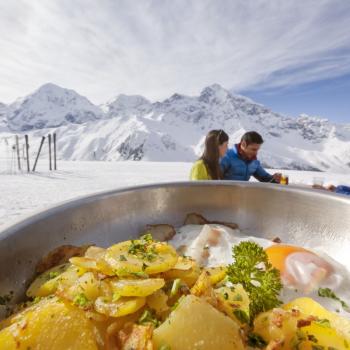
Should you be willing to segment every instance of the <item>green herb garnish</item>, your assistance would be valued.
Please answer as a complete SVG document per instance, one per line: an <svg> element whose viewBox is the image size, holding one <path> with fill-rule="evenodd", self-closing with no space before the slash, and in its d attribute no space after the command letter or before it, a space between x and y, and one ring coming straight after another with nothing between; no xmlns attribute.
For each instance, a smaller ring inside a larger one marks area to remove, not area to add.
<svg viewBox="0 0 350 350"><path fill-rule="evenodd" d="M336 300L340 302L343 308L348 308L348 305L342 300L337 296L336 295L330 288L319 288L318 291L318 295L321 297L325 297L330 298Z"/></svg>
<svg viewBox="0 0 350 350"><path fill-rule="evenodd" d="M60 273L61 272L55 271L56 272L52 271L51 271L48 276L49 279L52 279L57 277Z"/></svg>
<svg viewBox="0 0 350 350"><path fill-rule="evenodd" d="M330 321L327 319L321 319L314 321L315 323L327 328L330 328L331 326Z"/></svg>
<svg viewBox="0 0 350 350"><path fill-rule="evenodd" d="M266 253L263 248L254 242L244 241L232 248L234 263L228 266L227 275L230 282L234 284L241 284L249 296L250 302L249 309L250 321L252 322L257 314L272 309L282 304L278 297L282 288L282 284L279 271L270 264Z"/></svg>
<svg viewBox="0 0 350 350"><path fill-rule="evenodd" d="M157 253L153 244L154 242L152 235L148 233L140 237L140 239L136 240L132 240L130 246L128 250L128 253L136 256L142 259L149 261L153 261L156 259Z"/></svg>
<svg viewBox="0 0 350 350"><path fill-rule="evenodd" d="M263 349L264 348L267 346L267 342L259 335L255 333L249 333L247 339L248 337L247 342L250 347Z"/></svg>
<svg viewBox="0 0 350 350"><path fill-rule="evenodd" d="M84 293L81 293L76 296L75 297L73 301L74 304L80 307L85 307L89 304L89 300Z"/></svg>
<svg viewBox="0 0 350 350"><path fill-rule="evenodd" d="M161 322L156 318L155 313L151 310L145 310L141 316L138 321L138 323L142 325L151 324L155 327L157 327L159 326Z"/></svg>
<svg viewBox="0 0 350 350"><path fill-rule="evenodd" d="M182 283L181 284L181 279L175 279L173 282L170 293L170 297L171 297L175 296L178 292L180 288Z"/></svg>
<svg viewBox="0 0 350 350"><path fill-rule="evenodd" d="M249 323L249 318L248 314L244 311L240 309L235 309L234 308L233 313L238 320L242 323Z"/></svg>

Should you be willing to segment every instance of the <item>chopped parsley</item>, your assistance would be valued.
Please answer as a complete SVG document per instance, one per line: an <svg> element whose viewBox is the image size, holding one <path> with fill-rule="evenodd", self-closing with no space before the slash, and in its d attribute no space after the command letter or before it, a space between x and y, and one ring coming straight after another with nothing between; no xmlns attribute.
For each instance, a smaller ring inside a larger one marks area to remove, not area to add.
<svg viewBox="0 0 350 350"><path fill-rule="evenodd" d="M170 293L170 297L171 297L175 296L178 292L182 284L181 279L175 279L173 282Z"/></svg>
<svg viewBox="0 0 350 350"><path fill-rule="evenodd" d="M53 279L57 277L60 273L57 271L52 271L48 274L48 278L51 279Z"/></svg>
<svg viewBox="0 0 350 350"><path fill-rule="evenodd" d="M160 324L161 323L157 318L152 310L145 310L141 316L138 321L139 324L144 325L151 324L155 327L158 327Z"/></svg>
<svg viewBox="0 0 350 350"><path fill-rule="evenodd" d="M134 255L140 258L151 262L155 260L157 256L157 253L155 249L154 242L152 235L148 233L140 237L140 239L136 240L131 240L131 243L129 247L128 252L129 254Z"/></svg>
<svg viewBox="0 0 350 350"><path fill-rule="evenodd" d="M85 307L89 304L89 300L84 293L81 293L76 296L75 297L73 301L74 304L80 307Z"/></svg>
<svg viewBox="0 0 350 350"><path fill-rule="evenodd" d="M149 275L147 273L143 272L130 272L130 274L136 277L141 278L149 278Z"/></svg>
<svg viewBox="0 0 350 350"><path fill-rule="evenodd" d="M249 318L248 314L244 311L240 309L235 309L233 312L234 316L242 323L249 323Z"/></svg>
<svg viewBox="0 0 350 350"><path fill-rule="evenodd" d="M315 323L320 325L324 327L330 328L331 326L330 321L327 319L318 319L320 320L316 320Z"/></svg>
<svg viewBox="0 0 350 350"><path fill-rule="evenodd" d="M264 348L267 346L267 342L259 335L255 333L249 333L247 339L248 337L247 342L250 347L263 349Z"/></svg>
<svg viewBox="0 0 350 350"><path fill-rule="evenodd" d="M337 296L336 295L330 288L319 288L318 291L318 295L321 297L325 297L333 299L339 301L343 308L349 308L347 304Z"/></svg>

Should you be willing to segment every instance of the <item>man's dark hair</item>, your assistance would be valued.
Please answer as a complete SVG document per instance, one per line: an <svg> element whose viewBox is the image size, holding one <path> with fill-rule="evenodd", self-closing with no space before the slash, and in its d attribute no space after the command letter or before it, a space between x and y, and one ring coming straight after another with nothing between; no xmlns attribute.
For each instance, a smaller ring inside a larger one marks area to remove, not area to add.
<svg viewBox="0 0 350 350"><path fill-rule="evenodd" d="M247 146L251 144L259 144L259 145L263 144L264 141L261 135L258 133L254 131L249 131L244 134L241 139L241 142L246 141L244 142L248 145Z"/></svg>

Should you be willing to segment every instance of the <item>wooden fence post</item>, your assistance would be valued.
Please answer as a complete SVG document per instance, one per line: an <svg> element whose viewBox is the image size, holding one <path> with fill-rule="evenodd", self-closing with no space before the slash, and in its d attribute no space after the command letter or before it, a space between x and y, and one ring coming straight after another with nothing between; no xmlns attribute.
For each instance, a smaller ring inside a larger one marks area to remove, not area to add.
<svg viewBox="0 0 350 350"><path fill-rule="evenodd" d="M18 135L15 136L16 140L16 148L17 154L18 168L20 172L21 170L20 154L19 147L19 139Z"/></svg>
<svg viewBox="0 0 350 350"><path fill-rule="evenodd" d="M28 135L25 135L26 150L27 164L27 171L29 174L30 170L29 154L29 146Z"/></svg>
<svg viewBox="0 0 350 350"><path fill-rule="evenodd" d="M52 164L51 149L51 134L48 135L49 152L49 169L51 172L52 168Z"/></svg>
<svg viewBox="0 0 350 350"><path fill-rule="evenodd" d="M43 143L44 143L45 137L46 136L43 136L40 144L36 159L32 170L33 172L35 171L38 159L39 158Z"/></svg>
<svg viewBox="0 0 350 350"><path fill-rule="evenodd" d="M53 137L54 151L54 170L57 170L56 161L56 133L53 133Z"/></svg>

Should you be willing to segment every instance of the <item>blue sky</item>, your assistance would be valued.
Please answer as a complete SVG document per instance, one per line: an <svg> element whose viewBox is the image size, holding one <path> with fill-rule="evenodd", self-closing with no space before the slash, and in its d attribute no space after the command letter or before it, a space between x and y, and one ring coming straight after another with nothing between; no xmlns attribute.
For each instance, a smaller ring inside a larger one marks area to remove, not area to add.
<svg viewBox="0 0 350 350"><path fill-rule="evenodd" d="M303 113L328 119L339 123L350 122L350 74L344 76L283 88L261 89L241 91L240 93L247 96L260 103L270 107L274 112L278 112L290 116L297 116Z"/></svg>
<svg viewBox="0 0 350 350"><path fill-rule="evenodd" d="M349 121L349 111L350 41L350 0L140 0L136 1L124 0L20 0L12 1L0 0L0 102L10 103L20 96L26 95L48 82L75 90L95 103L104 103L119 94L140 94L151 100L161 100L176 92L189 95L198 95L205 86L217 83L228 89L245 94L277 111L292 115L303 113L322 116L337 121Z"/></svg>

